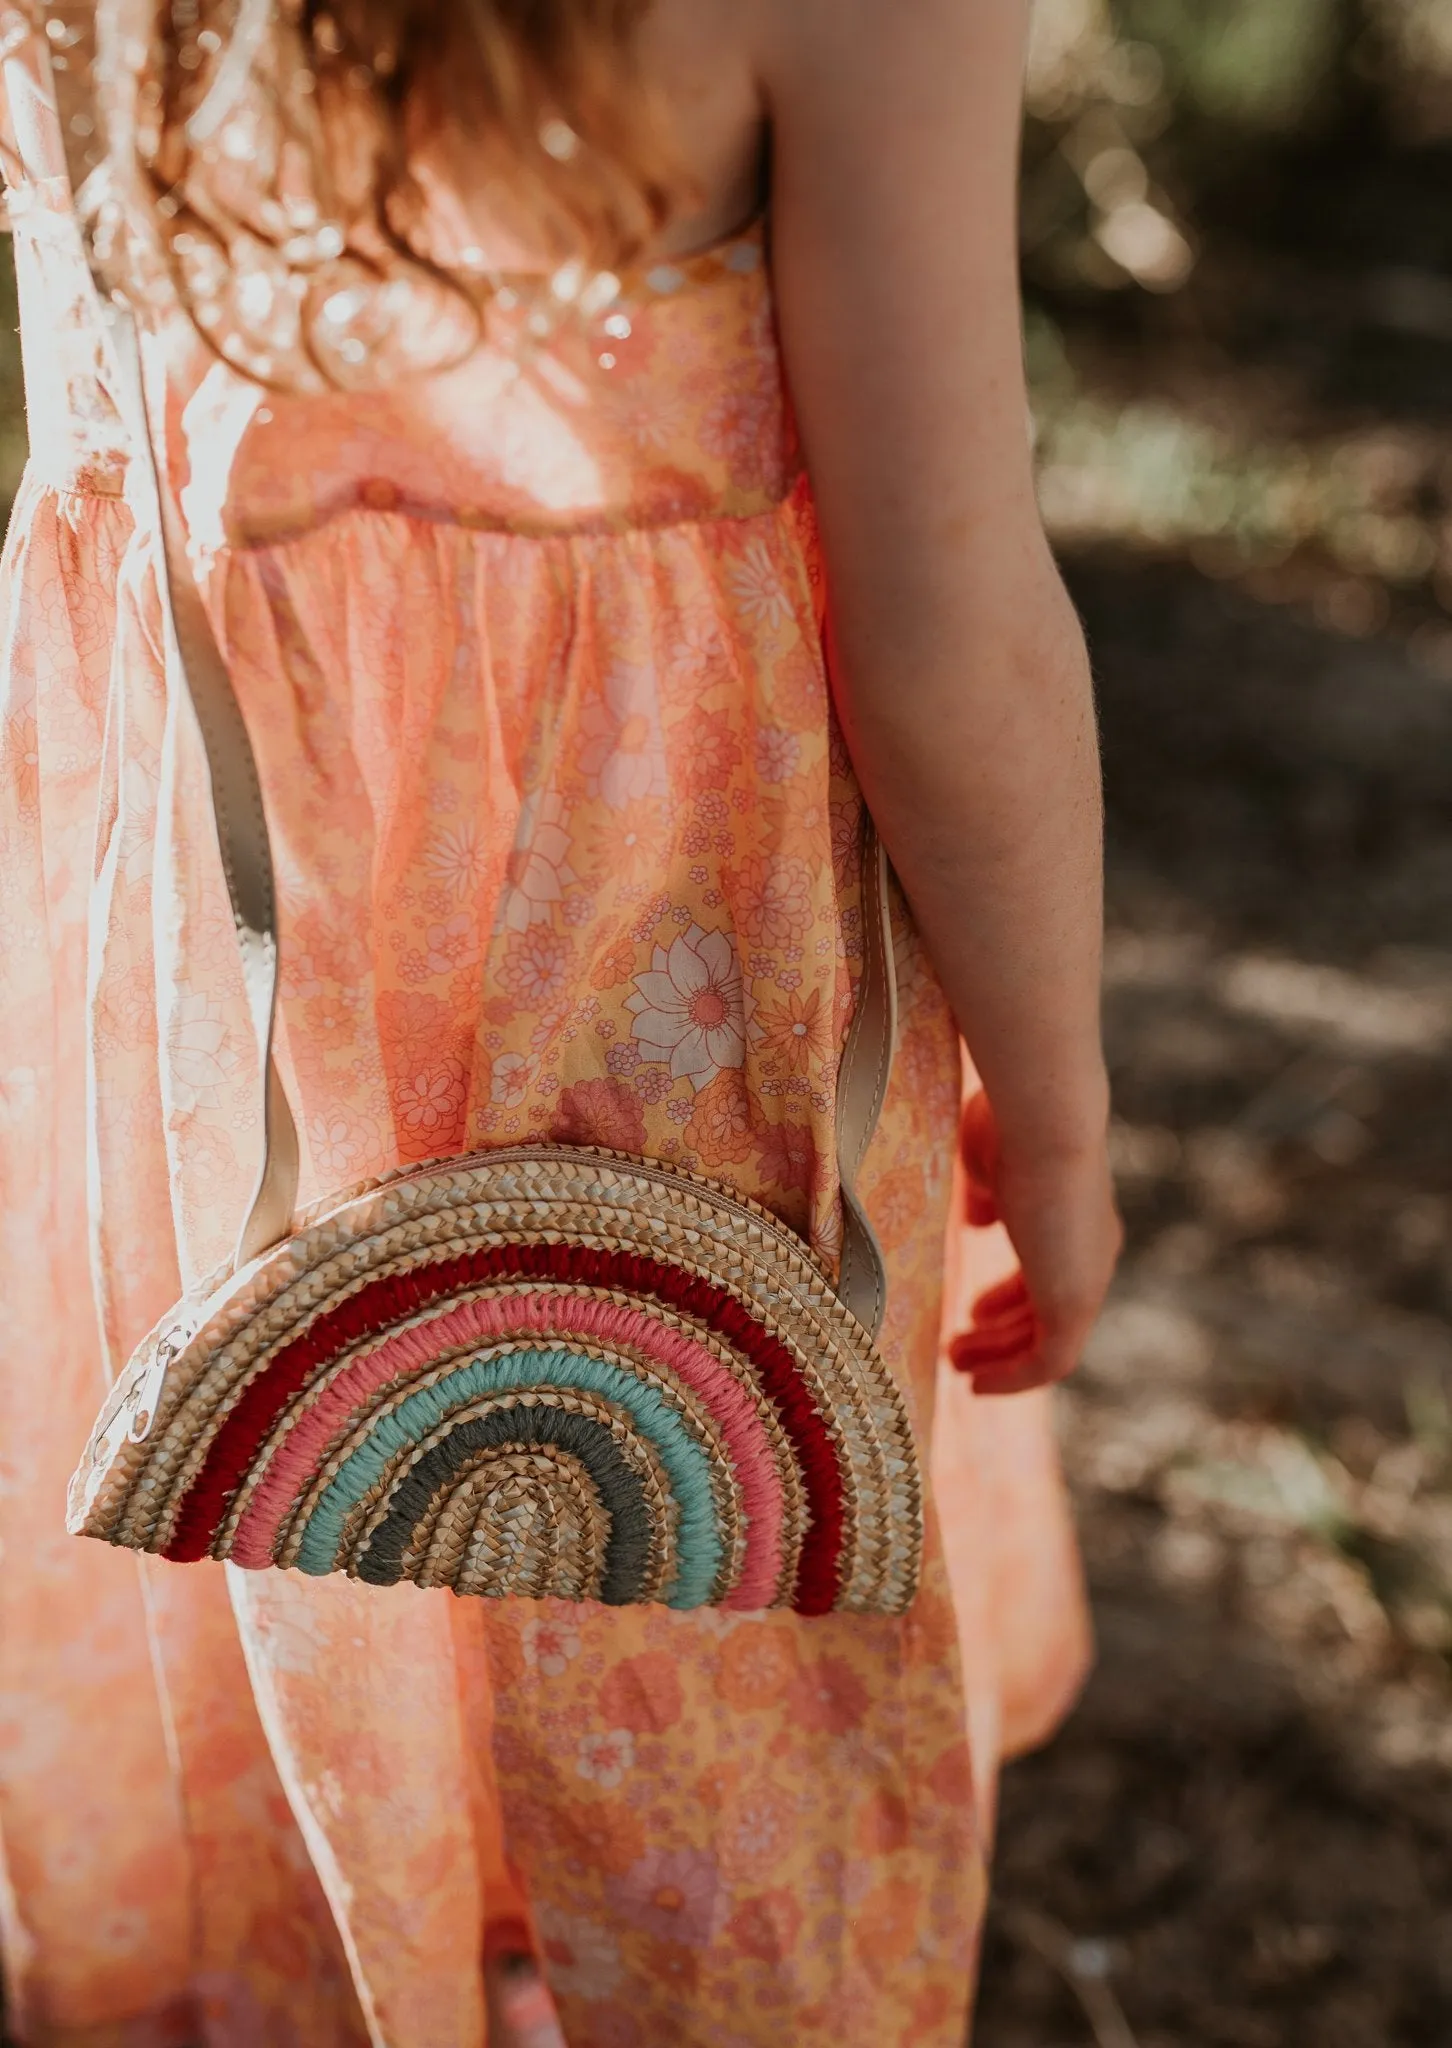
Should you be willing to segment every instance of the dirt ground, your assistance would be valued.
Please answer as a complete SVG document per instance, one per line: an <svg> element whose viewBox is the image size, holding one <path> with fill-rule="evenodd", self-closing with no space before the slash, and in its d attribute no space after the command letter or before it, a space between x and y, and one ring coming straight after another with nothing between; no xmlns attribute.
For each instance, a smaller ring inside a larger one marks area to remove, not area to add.
<svg viewBox="0 0 1452 2048"><path fill-rule="evenodd" d="M1101 1663L1080 1711L1054 1747L1008 1774L978 2048L1435 2048L1452 2041L1452 1450L1448 1136L1452 1126L1452 691L1384 644L1346 641L1180 567L1105 559L1072 565L1102 681L1112 840L1108 1023L1130 1248L1122 1281L1085 1372L1065 1398L1065 1428L1098 1617Z"/></svg>
<svg viewBox="0 0 1452 2048"><path fill-rule="evenodd" d="M1321 504L1292 546L1180 539L1157 548L1126 529L1068 536L1067 565L1101 681L1110 845L1107 1023L1129 1251L1112 1306L1062 1414L1099 1629L1100 1663L1079 1710L1054 1746L1008 1772L975 2048L1441 2048L1452 2045L1452 815L1452 154L1354 123L1310 146L1224 170L1203 201L1198 274L1175 298L1047 299L1078 386L1104 414L1153 400L1247 452L1277 446L1270 482L1332 449ZM1381 573L1362 546L1371 507L1413 544ZM1331 501L1340 477L1378 473L1351 516Z"/></svg>

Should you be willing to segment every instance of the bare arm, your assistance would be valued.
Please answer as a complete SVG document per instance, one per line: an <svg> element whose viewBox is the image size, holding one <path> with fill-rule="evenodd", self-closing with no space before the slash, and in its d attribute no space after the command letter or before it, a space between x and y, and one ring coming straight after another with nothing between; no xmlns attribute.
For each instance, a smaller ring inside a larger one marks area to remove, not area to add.
<svg viewBox="0 0 1452 2048"><path fill-rule="evenodd" d="M1099 1034L1102 876L1099 772L1090 675L1077 622L1052 562L1035 508L1018 302L1014 209L1027 0L781 0L764 28L762 70L774 130L773 237L783 338L828 553L838 706L864 787L994 1108L1001 1142L1001 1206L1021 1256L1042 1330L1041 1377L1069 1370L1107 1282L1118 1240L1105 1160L1107 1093Z"/></svg>

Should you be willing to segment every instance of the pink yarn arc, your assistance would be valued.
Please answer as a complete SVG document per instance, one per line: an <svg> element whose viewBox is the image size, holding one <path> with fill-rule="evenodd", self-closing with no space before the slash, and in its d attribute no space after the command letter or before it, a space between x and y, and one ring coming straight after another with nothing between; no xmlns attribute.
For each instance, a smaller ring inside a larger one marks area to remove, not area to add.
<svg viewBox="0 0 1452 2048"><path fill-rule="evenodd" d="M730 1451L742 1491L747 1525L746 1555L740 1581L722 1605L738 1611L760 1611L777 1597L782 1566L783 1507L774 1456L756 1408L737 1380L704 1346L636 1309L581 1296L530 1293L463 1302L392 1337L345 1369L313 1407L301 1415L278 1447L239 1522L229 1555L243 1569L270 1569L274 1546L286 1513L312 1479L329 1446L375 1390L414 1371L426 1370L442 1353L475 1343L486 1345L527 1335L630 1347L702 1396Z"/></svg>

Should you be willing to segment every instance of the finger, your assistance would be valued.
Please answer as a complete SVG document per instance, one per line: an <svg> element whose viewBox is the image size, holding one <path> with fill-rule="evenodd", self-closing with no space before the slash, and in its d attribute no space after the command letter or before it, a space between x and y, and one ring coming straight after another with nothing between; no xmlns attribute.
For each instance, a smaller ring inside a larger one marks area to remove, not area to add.
<svg viewBox="0 0 1452 2048"><path fill-rule="evenodd" d="M1032 1345L1015 1350L1005 1347L996 1351L992 1340L998 1336L998 1331L986 1332L986 1340L979 1344L974 1333L956 1343L952 1350L953 1363L970 1376L976 1393L991 1397L1030 1391L1062 1383L1077 1370L1090 1327L1085 1322L1068 1331L1048 1332L1038 1325Z"/></svg>
<svg viewBox="0 0 1452 2048"><path fill-rule="evenodd" d="M1032 1354L1039 1346L1041 1331L1021 1274L1016 1274L982 1293L974 1302L971 1328L954 1339L948 1351L956 1370L970 1374L988 1365L1002 1364Z"/></svg>
<svg viewBox="0 0 1452 2048"><path fill-rule="evenodd" d="M983 1320L977 1318L967 1331L960 1333L962 1341L980 1340L1000 1345L1010 1342L1039 1344L1042 1333L1041 1326L1032 1311Z"/></svg>
<svg viewBox="0 0 1452 2048"><path fill-rule="evenodd" d="M1041 1349L1038 1330L1027 1328L1002 1333L995 1331L969 1333L955 1340L949 1354L951 1363L957 1371L970 1374L981 1370L1007 1366L1038 1355Z"/></svg>
<svg viewBox="0 0 1452 2048"><path fill-rule="evenodd" d="M1006 1279L988 1288L973 1301L972 1310L974 1324L978 1325L1033 1313L1028 1287L1021 1272L1016 1272Z"/></svg>
<svg viewBox="0 0 1452 2048"><path fill-rule="evenodd" d="M1034 1326L1003 1332L994 1330L970 1332L956 1339L950 1349L950 1359L956 1370L973 1375L985 1369L1002 1368L1036 1356L1039 1350L1038 1333Z"/></svg>

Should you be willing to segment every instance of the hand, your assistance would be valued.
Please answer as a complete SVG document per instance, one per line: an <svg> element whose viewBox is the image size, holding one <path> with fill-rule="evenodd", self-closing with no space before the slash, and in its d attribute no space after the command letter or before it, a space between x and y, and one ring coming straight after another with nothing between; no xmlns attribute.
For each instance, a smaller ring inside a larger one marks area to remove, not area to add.
<svg viewBox="0 0 1452 2048"><path fill-rule="evenodd" d="M965 1106L959 1143L967 1178L966 1222L980 1228L1002 1221L1020 1261L1020 1273L986 1292L975 1302L973 1330L955 1340L949 1350L954 1366L972 1376L976 1392L986 1395L1015 1394L1063 1380L1076 1368L1113 1276L1123 1240L1104 1140L1071 1152L1035 1157L1017 1157L1003 1142L987 1096L980 1090Z"/></svg>

